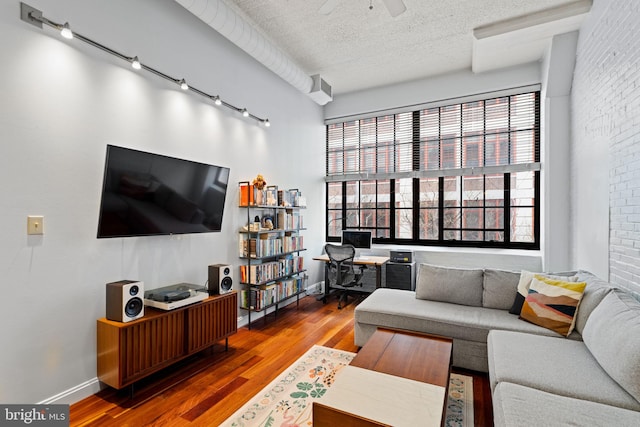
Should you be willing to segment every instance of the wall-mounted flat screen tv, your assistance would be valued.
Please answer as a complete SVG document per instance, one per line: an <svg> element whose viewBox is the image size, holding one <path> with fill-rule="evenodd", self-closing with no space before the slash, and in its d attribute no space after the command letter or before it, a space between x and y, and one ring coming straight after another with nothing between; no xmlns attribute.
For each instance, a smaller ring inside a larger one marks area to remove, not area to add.
<svg viewBox="0 0 640 427"><path fill-rule="evenodd" d="M102 238L216 232L221 230L229 173L229 168L180 159L116 146L108 145L107 148L97 238Z"/></svg>

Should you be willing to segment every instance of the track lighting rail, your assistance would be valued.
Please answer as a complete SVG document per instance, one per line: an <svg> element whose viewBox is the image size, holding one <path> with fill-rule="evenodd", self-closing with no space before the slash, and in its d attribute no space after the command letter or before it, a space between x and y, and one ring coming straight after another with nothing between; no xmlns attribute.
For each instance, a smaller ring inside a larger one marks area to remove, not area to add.
<svg viewBox="0 0 640 427"><path fill-rule="evenodd" d="M21 2L20 16L23 21L43 29L43 24L48 26L60 32L63 37L69 39L76 39L112 55L131 64L132 68L138 70L142 69L178 85L184 90L193 92L214 102L215 106L223 106L238 113L241 113L243 117L249 117L269 128L271 122L265 118L261 118L248 112L246 108L240 108L235 106L220 99L219 95L211 95L188 84L184 78L175 78L164 73L139 61L138 56L128 56L121 53L72 30L68 23L60 24L46 18L40 10Z"/></svg>

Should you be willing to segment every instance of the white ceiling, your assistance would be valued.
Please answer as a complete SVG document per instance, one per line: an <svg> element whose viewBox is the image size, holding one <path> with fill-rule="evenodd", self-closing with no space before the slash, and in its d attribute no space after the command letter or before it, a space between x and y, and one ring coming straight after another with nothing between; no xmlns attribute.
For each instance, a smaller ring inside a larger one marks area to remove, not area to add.
<svg viewBox="0 0 640 427"><path fill-rule="evenodd" d="M540 59L551 35L578 29L581 19L561 18L568 13L539 13L544 10L561 6L579 15L571 6L591 4L590 0L462 0L404 0L408 11L395 18L391 17L381 0L340 0L338 5L328 16L317 12L326 0L225 0L226 4L253 25L258 32L280 49L308 75L318 74L332 86L334 95L467 69L483 71L496 67ZM555 24L543 31L537 26L544 20L554 20ZM474 36L474 29L489 28L487 32ZM525 15L537 17L527 24L526 19L515 19ZM527 55L518 55L524 47L530 49ZM520 37L511 37L512 31L519 31ZM531 31L531 27L537 27L538 31Z"/></svg>

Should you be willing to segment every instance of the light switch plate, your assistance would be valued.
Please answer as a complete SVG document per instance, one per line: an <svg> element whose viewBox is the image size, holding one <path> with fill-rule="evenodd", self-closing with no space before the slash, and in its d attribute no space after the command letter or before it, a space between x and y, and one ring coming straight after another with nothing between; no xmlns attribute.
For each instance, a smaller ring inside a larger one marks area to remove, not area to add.
<svg viewBox="0 0 640 427"><path fill-rule="evenodd" d="M27 235L40 235L44 234L44 216L33 216L31 215L27 217Z"/></svg>

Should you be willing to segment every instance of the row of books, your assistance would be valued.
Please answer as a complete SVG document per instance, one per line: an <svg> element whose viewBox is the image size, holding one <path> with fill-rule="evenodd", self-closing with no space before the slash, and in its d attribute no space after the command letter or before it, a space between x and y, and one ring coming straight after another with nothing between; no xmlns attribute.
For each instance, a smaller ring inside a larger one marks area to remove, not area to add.
<svg viewBox="0 0 640 427"><path fill-rule="evenodd" d="M303 236L296 235L284 236L279 236L276 234L266 234L259 237L261 238L254 238L244 235L240 237L240 256L245 257L257 258L275 256L279 254L297 251L304 249Z"/></svg>
<svg viewBox="0 0 640 427"><path fill-rule="evenodd" d="M291 190L282 190L278 191L278 205L281 206L306 207L306 198L303 197L301 192L296 189Z"/></svg>
<svg viewBox="0 0 640 427"><path fill-rule="evenodd" d="M291 190L278 190L276 186L269 186L263 189L258 189L253 184L243 183L239 187L239 206L250 206L254 205L265 206L283 206L306 207L306 200L298 189Z"/></svg>
<svg viewBox="0 0 640 427"><path fill-rule="evenodd" d="M297 235L292 235L290 236L283 236L283 242L284 252L291 252L300 250L304 248L303 236Z"/></svg>
<svg viewBox="0 0 640 427"><path fill-rule="evenodd" d="M262 310L267 307L299 293L303 290L306 281L306 277L296 277L264 285L254 288L240 291L240 299L241 307L245 309L258 310Z"/></svg>
<svg viewBox="0 0 640 427"><path fill-rule="evenodd" d="M277 226L279 229L294 230L304 228L303 223L303 216L298 213L300 212L289 212L284 211L278 212L277 219Z"/></svg>
<svg viewBox="0 0 640 427"><path fill-rule="evenodd" d="M256 284L274 280L300 271L304 269L304 257L289 255L276 261L258 264L244 265L239 266L240 272L240 279L242 283Z"/></svg>

